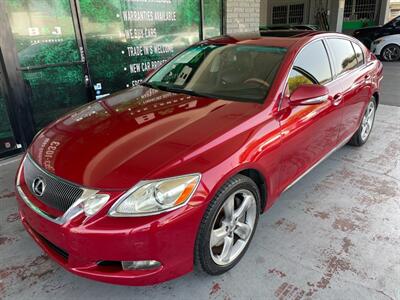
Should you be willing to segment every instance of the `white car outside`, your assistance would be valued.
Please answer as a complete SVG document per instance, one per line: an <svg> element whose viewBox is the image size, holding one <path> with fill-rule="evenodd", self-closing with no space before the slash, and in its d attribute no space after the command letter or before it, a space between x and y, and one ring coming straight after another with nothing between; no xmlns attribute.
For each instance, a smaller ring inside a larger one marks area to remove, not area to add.
<svg viewBox="0 0 400 300"><path fill-rule="evenodd" d="M393 34L395 35L390 35L382 37L379 38L372 42L371 49L371 51L382 59L388 61L396 61L400 59L400 34Z"/></svg>

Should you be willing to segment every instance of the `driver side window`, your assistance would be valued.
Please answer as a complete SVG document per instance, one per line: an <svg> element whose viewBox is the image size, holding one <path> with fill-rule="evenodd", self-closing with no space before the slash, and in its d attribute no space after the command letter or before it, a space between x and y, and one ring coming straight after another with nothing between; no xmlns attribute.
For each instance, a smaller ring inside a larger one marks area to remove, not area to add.
<svg viewBox="0 0 400 300"><path fill-rule="evenodd" d="M294 62L293 67L290 73L286 90L286 93L289 97L293 91L299 86L303 84L326 84L332 80L332 75L331 68L327 53L323 42L320 40L307 45L306 45L298 55Z"/></svg>
<svg viewBox="0 0 400 300"><path fill-rule="evenodd" d="M306 84L313 84L316 82L313 82L311 78L307 77L306 75L299 72L294 69L292 69L289 76L287 88L287 93L286 91L287 96L290 96L295 89L301 85Z"/></svg>

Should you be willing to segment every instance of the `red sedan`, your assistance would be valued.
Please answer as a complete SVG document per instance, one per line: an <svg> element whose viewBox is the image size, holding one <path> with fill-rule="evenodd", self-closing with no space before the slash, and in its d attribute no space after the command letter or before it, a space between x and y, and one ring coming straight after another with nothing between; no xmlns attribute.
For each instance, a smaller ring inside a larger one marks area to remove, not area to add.
<svg viewBox="0 0 400 300"><path fill-rule="evenodd" d="M124 285L147 285L169 280L189 272L196 266L212 275L224 273L236 265L245 253L255 232L260 214L272 206L280 195L331 153L346 143L356 146L364 145L370 135L379 98L379 88L382 77L382 64L357 40L341 34L312 32L292 32L285 37L265 37L255 34L219 37L200 42L179 54L147 78L141 85L79 108L50 125L38 134L21 163L16 180L17 195L22 222L32 237L54 260L73 273L96 280Z"/></svg>

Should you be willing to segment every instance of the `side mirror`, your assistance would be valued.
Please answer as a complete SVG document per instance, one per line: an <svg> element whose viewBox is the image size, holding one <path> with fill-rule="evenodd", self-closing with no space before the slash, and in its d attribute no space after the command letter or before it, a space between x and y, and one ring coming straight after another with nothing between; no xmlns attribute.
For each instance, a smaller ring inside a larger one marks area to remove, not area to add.
<svg viewBox="0 0 400 300"><path fill-rule="evenodd" d="M289 100L290 105L296 106L301 105L305 105L320 104L328 101L329 90L324 86L316 84L303 84L296 88L290 97Z"/></svg>

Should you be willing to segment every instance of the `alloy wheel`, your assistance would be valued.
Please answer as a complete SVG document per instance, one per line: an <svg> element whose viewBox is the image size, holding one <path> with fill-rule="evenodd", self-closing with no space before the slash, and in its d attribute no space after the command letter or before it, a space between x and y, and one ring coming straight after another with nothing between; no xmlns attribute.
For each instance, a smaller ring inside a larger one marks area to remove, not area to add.
<svg viewBox="0 0 400 300"><path fill-rule="evenodd" d="M382 55L385 60L388 61L395 61L399 59L400 59L400 49L399 47L395 45L390 45L392 46L387 46L383 51Z"/></svg>
<svg viewBox="0 0 400 300"><path fill-rule="evenodd" d="M371 101L368 106L362 120L361 131L361 138L364 142L367 139L372 129L373 124L375 115L375 105L373 101Z"/></svg>
<svg viewBox="0 0 400 300"><path fill-rule="evenodd" d="M242 253L249 241L252 235L256 220L257 208L256 199L251 191L244 189L233 192L224 203L217 214L211 230L210 241L210 245L209 245L211 257L215 263L221 266L225 266L231 263Z"/></svg>

